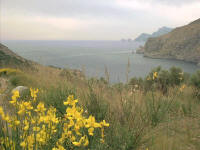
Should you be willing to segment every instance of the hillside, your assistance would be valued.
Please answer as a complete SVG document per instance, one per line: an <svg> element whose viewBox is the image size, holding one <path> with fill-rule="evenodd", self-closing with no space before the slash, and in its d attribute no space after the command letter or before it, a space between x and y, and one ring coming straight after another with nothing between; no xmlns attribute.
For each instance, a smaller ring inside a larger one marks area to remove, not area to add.
<svg viewBox="0 0 200 150"><path fill-rule="evenodd" d="M200 63L200 19L197 20L189 24L175 29L169 33L160 37L152 38L149 39L146 43L144 47L144 56L155 58L164 58L182 60L190 62L199 63Z"/></svg>
<svg viewBox="0 0 200 150"><path fill-rule="evenodd" d="M168 33L172 31L172 28L165 27L161 27L163 28L159 28L156 32L154 32L151 34L143 33L137 37L134 41L141 42L146 42L149 38L153 37L157 37Z"/></svg>
<svg viewBox="0 0 200 150"><path fill-rule="evenodd" d="M0 67L4 67L8 66L17 67L29 66L33 63L32 62L25 59L19 56L10 50L9 49L9 48L0 43Z"/></svg>

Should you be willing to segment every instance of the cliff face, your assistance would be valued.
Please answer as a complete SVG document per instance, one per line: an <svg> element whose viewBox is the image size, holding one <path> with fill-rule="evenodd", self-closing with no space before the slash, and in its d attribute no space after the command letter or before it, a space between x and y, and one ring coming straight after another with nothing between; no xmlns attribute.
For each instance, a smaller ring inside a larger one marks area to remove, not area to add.
<svg viewBox="0 0 200 150"><path fill-rule="evenodd" d="M9 51L8 47L5 46L0 43L0 67L4 67L9 66L17 67L30 66L32 62L29 61L19 56L10 50Z"/></svg>
<svg viewBox="0 0 200 150"><path fill-rule="evenodd" d="M149 38L144 47L144 56L155 58L165 58L183 60L196 63L200 63L200 19L197 20L185 26L177 28L173 30L169 33L165 35L159 37L153 38Z"/></svg>

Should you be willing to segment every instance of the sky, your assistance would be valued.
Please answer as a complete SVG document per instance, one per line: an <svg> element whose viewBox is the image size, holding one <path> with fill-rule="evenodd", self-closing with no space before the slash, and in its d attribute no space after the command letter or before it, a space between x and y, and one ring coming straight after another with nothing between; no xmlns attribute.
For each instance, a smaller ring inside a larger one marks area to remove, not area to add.
<svg viewBox="0 0 200 150"><path fill-rule="evenodd" d="M185 25L199 18L200 18L200 0L0 0L0 40L119 40L123 38L135 38L142 33L151 33L155 31L159 28L165 26L174 28Z"/></svg>

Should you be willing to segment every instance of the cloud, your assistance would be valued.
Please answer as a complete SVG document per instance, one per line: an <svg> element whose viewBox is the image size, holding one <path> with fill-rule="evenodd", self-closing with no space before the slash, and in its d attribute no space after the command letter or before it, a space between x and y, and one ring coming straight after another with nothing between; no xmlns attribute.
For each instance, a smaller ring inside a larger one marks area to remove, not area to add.
<svg viewBox="0 0 200 150"><path fill-rule="evenodd" d="M61 17L66 17L70 16L71 17L76 16L74 17L96 16L112 15L113 16L120 15L123 11L117 8L114 1L112 0L60 0L59 1L55 0L2 0L2 6L6 9L14 12L21 13L33 14L42 15L47 15Z"/></svg>
<svg viewBox="0 0 200 150"><path fill-rule="evenodd" d="M12 15L14 16L7 17L1 20L1 24L0 28L1 32L1 37L4 39L17 40L15 39L21 40L25 39L34 40L87 40L96 40L101 39L108 40L116 39L124 34L125 35L131 37L132 32L130 32L135 27L132 24L128 25L124 22L119 22L115 20L109 22L105 19L86 19L82 20L78 18L55 17L33 16L32 17L17 15Z"/></svg>
<svg viewBox="0 0 200 150"><path fill-rule="evenodd" d="M196 3L194 2L199 2L199 0L118 0L120 1L135 2L149 3L154 4L156 4L169 5L174 6L179 6L187 4Z"/></svg>
<svg viewBox="0 0 200 150"><path fill-rule="evenodd" d="M96 39L111 39L109 40L117 39L135 37L142 32L150 33L162 26L176 27L186 24L200 17L200 4L199 0L0 0L0 31L5 39Z"/></svg>
<svg viewBox="0 0 200 150"><path fill-rule="evenodd" d="M199 2L199 0L149 0L152 1L166 4L175 5L188 4L188 3Z"/></svg>
<svg viewBox="0 0 200 150"><path fill-rule="evenodd" d="M200 16L200 12L199 10L200 6L200 2L198 2L195 0L191 0L190 3L183 5L166 5L162 4L163 1L161 2L161 0L139 0L141 1L135 0L118 0L118 5L124 8L129 9L133 11L138 10L144 14L148 14L152 18L152 22L154 22L154 19L157 18L163 18L166 20L171 21L171 23L173 26L178 25L183 25L189 23L189 22L199 18ZM177 0L173 1L176 2L180 2L181 4L181 1ZM161 3L151 3L157 1ZM171 2L168 0L163 0L165 1L167 2L167 1ZM183 0L182 3L187 2Z"/></svg>

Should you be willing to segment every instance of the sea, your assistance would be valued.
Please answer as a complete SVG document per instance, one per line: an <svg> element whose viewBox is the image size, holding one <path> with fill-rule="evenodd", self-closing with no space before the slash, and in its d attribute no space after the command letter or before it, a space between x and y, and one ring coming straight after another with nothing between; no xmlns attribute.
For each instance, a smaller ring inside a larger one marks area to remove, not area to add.
<svg viewBox="0 0 200 150"><path fill-rule="evenodd" d="M182 61L175 60L161 59L154 59L143 57L143 54L136 54L135 52L138 47L144 44L139 42L129 41L68 41L70 40L62 41L52 41L36 40L32 41L28 40L18 41L11 40L7 41L0 41L7 47L19 55L27 59L32 60L39 63L44 65L64 68L79 69L85 72L88 78L94 77L98 78L105 77L106 72L110 75L110 80L112 83L121 82L126 82L127 78L127 70L128 72L129 79L133 77L143 77L147 76L150 71L154 68L160 66L164 69L168 69L174 66L182 68L184 72L193 73L200 68L195 64Z"/></svg>

